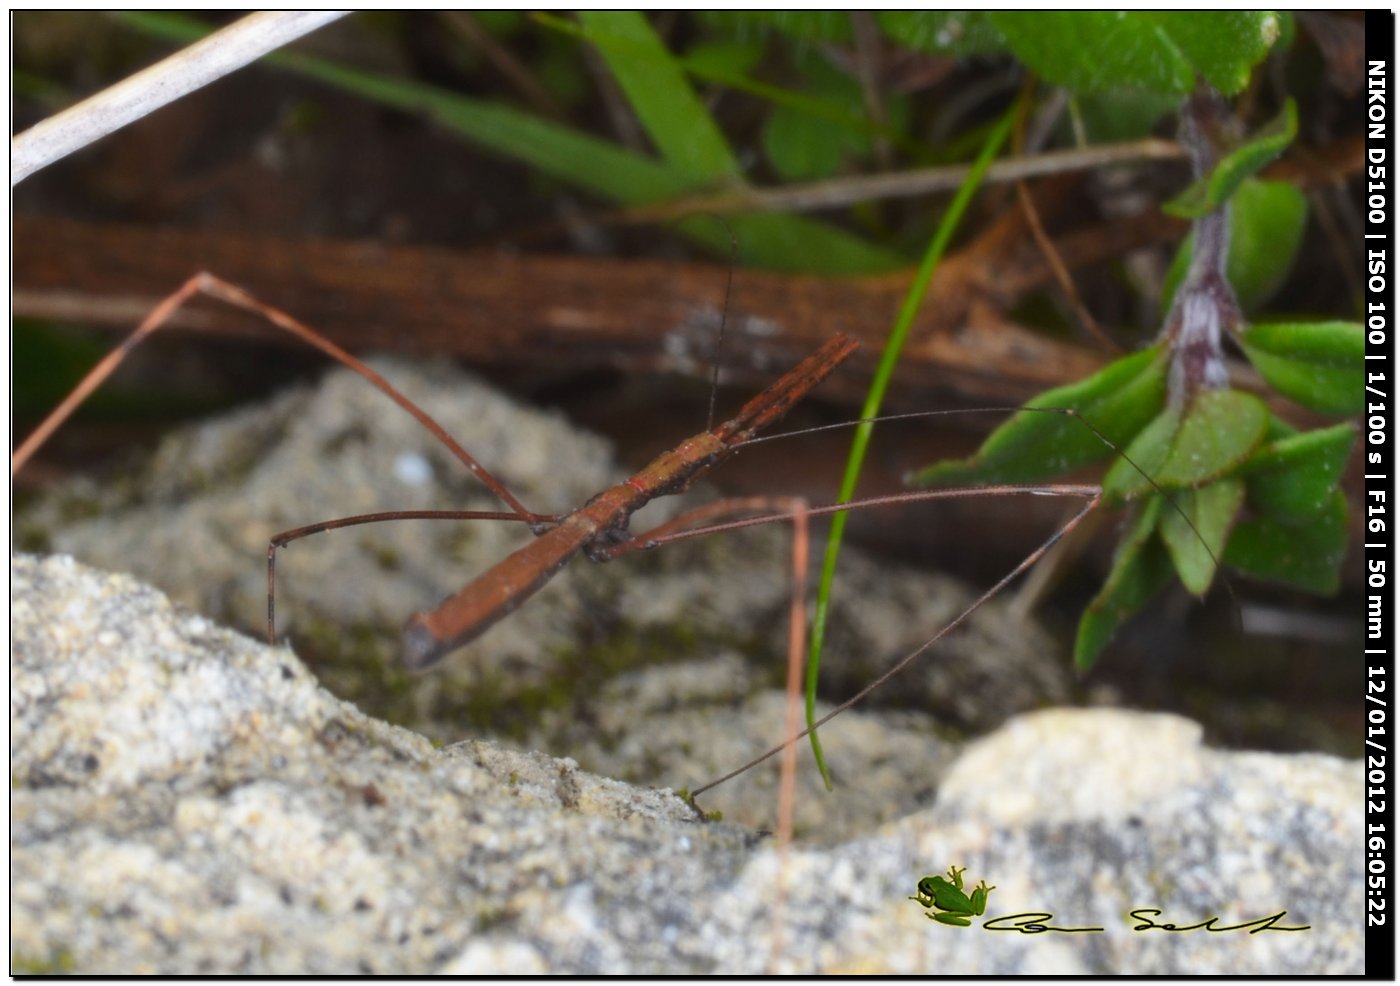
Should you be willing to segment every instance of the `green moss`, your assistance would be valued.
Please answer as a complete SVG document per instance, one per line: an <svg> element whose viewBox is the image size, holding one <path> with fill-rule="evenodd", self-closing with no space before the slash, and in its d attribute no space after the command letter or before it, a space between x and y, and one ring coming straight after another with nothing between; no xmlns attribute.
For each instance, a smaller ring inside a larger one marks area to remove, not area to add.
<svg viewBox="0 0 1400 986"><path fill-rule="evenodd" d="M623 618L601 626L596 612L613 613L603 602L578 621L575 637L581 644L554 648L540 670L523 675L517 668L490 661L477 661L472 672L464 668L423 678L406 672L399 661L397 633L366 623L345 627L319 613L299 611L293 635L296 647L321 682L334 694L358 705L366 714L422 731L453 736L490 735L512 742L568 748L578 743L598 694L614 678L640 669L694 660L728 648L767 654L766 642L756 633L741 641L712 626L685 620L661 626L641 626ZM593 728L589 738L608 750L620 739ZM655 776L661 765L647 764L642 776ZM380 558L381 564L397 563L393 556Z"/></svg>
<svg viewBox="0 0 1400 986"><path fill-rule="evenodd" d="M459 563L464 563L473 558L475 554L474 548L479 538L470 522L450 525L451 533L447 535L444 543L446 555L449 560Z"/></svg>
<svg viewBox="0 0 1400 986"><path fill-rule="evenodd" d="M38 958L17 952L11 954L11 972L15 975L42 975L71 974L74 970L75 964L73 954L68 948L60 946L44 958Z"/></svg>
<svg viewBox="0 0 1400 986"><path fill-rule="evenodd" d="M485 932L511 921L515 917L514 913L510 908L502 906L491 906L487 905L477 911L477 931Z"/></svg>
<svg viewBox="0 0 1400 986"><path fill-rule="evenodd" d="M105 509L103 502L97 496L75 495L61 497L58 501L59 526L67 526L98 517L102 515Z"/></svg>
<svg viewBox="0 0 1400 986"><path fill-rule="evenodd" d="M337 696L354 703L366 714L398 724L411 724L418 716L414 696L414 679L397 660L396 641L374 624L360 621L347 627L319 614L302 612L299 616L297 629L293 633L295 648L325 687Z"/></svg>
<svg viewBox="0 0 1400 986"><path fill-rule="evenodd" d="M344 427L324 440L321 447L323 455L328 458L342 454L348 449L367 445L370 437L367 429L363 424L355 423Z"/></svg>
<svg viewBox="0 0 1400 986"><path fill-rule="evenodd" d="M402 567L402 560L398 551L374 538L363 538L360 543L360 547L370 556L381 571L388 572L398 572Z"/></svg>
<svg viewBox="0 0 1400 986"><path fill-rule="evenodd" d="M47 554L52 552L52 539L49 531L41 525L30 523L21 523L16 532L16 546L20 551L38 554Z"/></svg>

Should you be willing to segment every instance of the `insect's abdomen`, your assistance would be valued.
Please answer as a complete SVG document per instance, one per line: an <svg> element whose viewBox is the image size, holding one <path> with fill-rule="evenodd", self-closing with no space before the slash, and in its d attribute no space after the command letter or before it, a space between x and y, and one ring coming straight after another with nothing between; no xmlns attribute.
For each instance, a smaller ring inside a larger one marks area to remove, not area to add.
<svg viewBox="0 0 1400 986"><path fill-rule="evenodd" d="M408 669L418 671L434 665L452 651L476 638L531 596L587 542L593 532L587 518L575 514L499 563L430 612L413 614L405 626L403 641L403 660Z"/></svg>

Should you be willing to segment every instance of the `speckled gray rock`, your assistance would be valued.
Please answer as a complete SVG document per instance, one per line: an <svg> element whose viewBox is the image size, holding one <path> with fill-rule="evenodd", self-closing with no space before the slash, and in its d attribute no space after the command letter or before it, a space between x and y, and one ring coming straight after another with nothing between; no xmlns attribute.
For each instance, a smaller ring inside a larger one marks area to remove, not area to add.
<svg viewBox="0 0 1400 986"><path fill-rule="evenodd" d="M704 824L675 796L593 776L564 761L475 741L440 750L418 736L373 720L326 693L289 650L267 648L178 607L127 576L106 576L63 558L15 557L11 568L12 961L20 968L98 973L757 972L1357 974L1362 971L1362 775L1358 764L1329 757L1225 753L1202 748L1195 725L1174 717L1114 711L1051 711L1020 717L964 750L939 785L936 804L837 845L797 845L782 858L768 841L732 824ZM1103 926L1095 934L999 934L932 923L909 897L918 878L956 864L995 886L987 916L1049 910L1056 926ZM1215 915L1228 924L1288 911L1280 924L1309 930L1217 933L1133 930L1128 910L1151 907L1180 925Z"/></svg>
<svg viewBox="0 0 1400 986"><path fill-rule="evenodd" d="M424 972L458 952L473 930L503 920L513 909L549 911L551 897L593 872L607 883L630 873L638 889L669 852L727 871L751 837L734 827L695 824L693 811L669 793L641 790L583 773L570 762L472 744L437 752L426 739L368 718L323 691L295 657L214 626L126 576L103 576L65 558L12 560L12 949L31 969L49 960L84 972ZM611 842L610 861L594 851Z"/></svg>
<svg viewBox="0 0 1400 986"><path fill-rule="evenodd" d="M769 528L686 542L599 566L578 557L538 595L429 675L407 675L398 661L399 632L409 613L429 607L531 537L513 524L404 522L346 529L298 541L279 554L278 628L327 688L371 714L448 743L466 736L496 737L578 760L584 768L644 783L696 788L777 741L782 703L771 691L782 675L789 600L787 531ZM134 572L201 614L258 635L265 619L265 551L270 534L325 518L397 508L501 510L501 506L419 424L349 371L337 371L315 388L296 391L168 438L148 464L117 484L77 483L16 520L21 543L31 538L105 569ZM1068 662L1034 623L1011 615L1008 602L995 600L846 720L832 725L826 748L841 783L866 795L836 806L830 799L803 799L799 829L837 840L927 804L961 735L989 730L1016 712L1063 703L1070 695ZM566 511L624 475L604 442L549 415L519 407L472 376L439 364L385 359L373 365L469 446L531 509ZM946 624L975 596L957 581L869 560L849 549L841 563L822 674L840 696L852 693ZM758 827L772 827L772 770L755 773L713 799L726 816ZM713 495L700 490L654 502L632 526L638 531Z"/></svg>

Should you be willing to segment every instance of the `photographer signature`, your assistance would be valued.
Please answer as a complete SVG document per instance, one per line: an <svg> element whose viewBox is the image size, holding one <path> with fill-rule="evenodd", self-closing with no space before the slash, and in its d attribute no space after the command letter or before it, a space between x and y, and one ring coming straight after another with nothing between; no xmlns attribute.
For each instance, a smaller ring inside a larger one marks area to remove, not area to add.
<svg viewBox="0 0 1400 986"><path fill-rule="evenodd" d="M925 917L950 926L970 926L972 918L983 915L990 892L996 888L981 880L969 894L962 875L966 868L950 866L947 876L926 876L918 881L916 895L909 897L925 909ZM1308 930L1311 926L1283 926L1278 923L1287 915L1285 911L1233 925L1219 925L1216 915L1194 924L1184 925L1153 920L1164 913L1160 908L1138 908L1128 912L1128 917L1137 921L1131 929L1139 932L1153 930L1172 932L1204 931L1218 933L1248 930L1251 935L1264 931L1294 932ZM1026 934L1103 932L1104 927L1061 927L1047 924L1055 916L1049 912L1023 912L988 919L982 923L983 930Z"/></svg>
<svg viewBox="0 0 1400 986"><path fill-rule="evenodd" d="M1154 916L1160 917L1164 912L1156 908L1139 908L1129 912L1129 917L1138 921L1131 928L1135 931L1157 930L1171 932L1206 931L1216 933L1242 931L1248 929L1250 935L1265 931L1294 932L1308 930L1311 926L1283 926L1278 923L1286 916L1287 910L1234 925L1220 925L1218 917L1213 916L1195 924L1183 925L1169 922L1159 923L1153 920ZM984 930L1018 932L1022 934L1103 932L1104 927L1062 927L1046 924L1055 916L1049 912L1024 912L989 919L982 924Z"/></svg>

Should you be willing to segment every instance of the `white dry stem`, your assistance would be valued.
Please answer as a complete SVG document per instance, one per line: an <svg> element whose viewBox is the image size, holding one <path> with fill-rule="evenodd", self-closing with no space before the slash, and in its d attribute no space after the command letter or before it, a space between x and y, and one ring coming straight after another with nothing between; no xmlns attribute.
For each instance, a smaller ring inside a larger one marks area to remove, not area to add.
<svg viewBox="0 0 1400 986"><path fill-rule="evenodd" d="M809 211L850 205L875 199L900 198L954 190L965 182L972 167L966 163L871 175L854 175L771 188L732 188L687 197L655 205L636 207L617 214L614 220L642 223L699 212L772 211ZM996 161L989 166L983 179L986 184L1006 183L1043 176L1155 160L1175 160L1184 156L1185 150L1175 141L1150 137L1121 143L1070 148Z"/></svg>
<svg viewBox="0 0 1400 986"><path fill-rule="evenodd" d="M12 138L11 167L12 187L25 177L173 101L348 13L344 11L272 11L252 14L127 79L71 107Z"/></svg>

